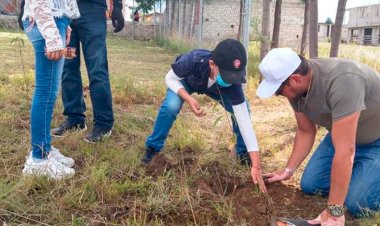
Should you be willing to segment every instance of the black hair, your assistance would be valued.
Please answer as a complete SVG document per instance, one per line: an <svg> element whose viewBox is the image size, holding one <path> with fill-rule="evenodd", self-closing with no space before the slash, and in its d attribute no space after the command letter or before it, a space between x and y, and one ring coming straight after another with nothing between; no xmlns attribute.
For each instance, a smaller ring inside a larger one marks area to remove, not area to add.
<svg viewBox="0 0 380 226"><path fill-rule="evenodd" d="M306 76L307 75L309 70L309 66L307 60L302 56L298 54L298 55L301 60L301 62L297 69L291 74L300 74L304 76Z"/></svg>

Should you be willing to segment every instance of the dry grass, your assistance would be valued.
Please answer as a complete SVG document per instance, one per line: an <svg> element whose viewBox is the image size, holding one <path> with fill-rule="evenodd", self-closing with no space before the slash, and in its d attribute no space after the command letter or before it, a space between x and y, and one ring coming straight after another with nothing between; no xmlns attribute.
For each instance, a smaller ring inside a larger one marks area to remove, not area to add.
<svg viewBox="0 0 380 226"><path fill-rule="evenodd" d="M76 176L71 179L55 182L42 178L22 177L21 171L29 146L29 109L33 86L33 54L30 43L25 39L25 46L10 45L11 40L20 34L0 32L0 112L0 219L10 224L63 225L171 225L175 224L202 225L245 225L244 220L235 217L233 202L222 193L229 190L231 183L244 184L251 182L246 168L239 165L230 155L231 139L227 118L220 107L214 107L214 103L207 98L199 97L208 115L207 120L200 120L193 115L186 105L172 130L164 151L168 164L166 170L160 174L147 172L139 163L144 151L144 141L151 131L158 108L165 94L164 76L176 54L156 45L152 42L136 42L113 37L108 38L109 62L116 120L113 135L105 142L93 146L82 141L83 133L72 133L62 139L55 139L52 144L76 160ZM251 104L255 126L261 147L265 171L270 171L284 165L291 150L291 145L295 130L295 124L291 110L285 99L273 98L268 101L261 101L254 96L258 80L257 65L257 50L253 44L250 53L248 96ZM214 175L208 166L223 169L223 178L215 183L216 195L206 198L194 190L197 183L202 179L213 180ZM53 126L57 126L62 120L62 104L59 100L55 109ZM91 104L87 96L88 115L87 124L91 127ZM363 61L372 63L380 58L370 54ZM297 184L300 171L289 184ZM83 69L84 84L88 84L85 67ZM213 125L218 116L223 116L221 121ZM318 140L323 136L324 131L319 131ZM257 191L252 191L252 195L257 195Z"/></svg>

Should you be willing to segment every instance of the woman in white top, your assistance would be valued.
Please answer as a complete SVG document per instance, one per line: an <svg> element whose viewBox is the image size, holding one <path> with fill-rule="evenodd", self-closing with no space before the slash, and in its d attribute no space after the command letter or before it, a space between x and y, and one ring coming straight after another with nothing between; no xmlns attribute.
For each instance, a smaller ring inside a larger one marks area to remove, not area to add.
<svg viewBox="0 0 380 226"><path fill-rule="evenodd" d="M74 160L64 156L55 148L51 146L50 126L54 105L59 91L61 75L63 68L65 48L70 39L70 30L69 25L71 20L80 16L76 0L25 0L23 20L23 26L28 39L32 42L35 54L35 87L31 109L31 151L27 159L23 170L23 174L32 175L42 175L54 179L59 179L74 175L75 171L71 168L74 164Z"/></svg>

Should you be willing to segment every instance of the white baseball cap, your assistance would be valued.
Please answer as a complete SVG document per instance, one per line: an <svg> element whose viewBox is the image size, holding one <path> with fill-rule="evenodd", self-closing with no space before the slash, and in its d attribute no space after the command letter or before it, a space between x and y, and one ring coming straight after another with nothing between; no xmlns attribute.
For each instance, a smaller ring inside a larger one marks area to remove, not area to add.
<svg viewBox="0 0 380 226"><path fill-rule="evenodd" d="M261 98L268 98L272 96L279 88L284 81L298 68L301 63L301 60L297 53L289 48L275 48L268 52L259 65L259 69L263 77L263 80L260 84L255 94Z"/></svg>

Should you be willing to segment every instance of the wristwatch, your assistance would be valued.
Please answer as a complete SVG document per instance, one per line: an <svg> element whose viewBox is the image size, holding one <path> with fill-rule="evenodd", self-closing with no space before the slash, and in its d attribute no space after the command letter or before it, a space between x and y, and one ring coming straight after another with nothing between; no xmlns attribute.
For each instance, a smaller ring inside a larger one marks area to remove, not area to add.
<svg viewBox="0 0 380 226"><path fill-rule="evenodd" d="M334 205L328 205L327 209L326 209L329 214L334 217L340 217L344 215L344 206L342 205L332 204Z"/></svg>

